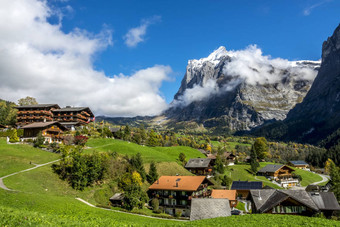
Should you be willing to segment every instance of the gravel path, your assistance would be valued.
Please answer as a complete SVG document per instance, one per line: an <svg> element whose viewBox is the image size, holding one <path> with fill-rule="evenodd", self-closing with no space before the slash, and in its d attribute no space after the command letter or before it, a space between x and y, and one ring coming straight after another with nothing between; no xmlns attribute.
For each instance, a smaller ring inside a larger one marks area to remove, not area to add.
<svg viewBox="0 0 340 227"><path fill-rule="evenodd" d="M105 210L119 213L126 213L126 214L139 216L155 219L165 220L174 221L187 222L188 220L171 219L166 218L162 218L150 216L139 214L132 213L128 212L121 211L109 209L107 208L97 207L94 205L80 198L75 198L79 201L82 202L91 207Z"/></svg>
<svg viewBox="0 0 340 227"><path fill-rule="evenodd" d="M322 177L322 180L317 182L312 183L312 185L316 185L329 181L330 177L326 175L321 174L317 174L321 177Z"/></svg>
<svg viewBox="0 0 340 227"><path fill-rule="evenodd" d="M5 189L3 190L14 191L11 189L7 188L3 182L3 179L20 173L30 171L40 167L45 166L51 164L60 160L60 159L56 160L46 163L42 164L36 164L36 166L25 170L20 171L4 176L0 178L0 188Z"/></svg>

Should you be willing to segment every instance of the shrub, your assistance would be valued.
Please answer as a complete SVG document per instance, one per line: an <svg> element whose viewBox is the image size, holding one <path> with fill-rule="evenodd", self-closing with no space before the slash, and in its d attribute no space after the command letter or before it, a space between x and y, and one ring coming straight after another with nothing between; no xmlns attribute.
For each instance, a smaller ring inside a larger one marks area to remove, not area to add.
<svg viewBox="0 0 340 227"><path fill-rule="evenodd" d="M34 147L40 147L40 148L44 147L45 138L43 137L41 132L39 132L36 139L35 139L33 143Z"/></svg>
<svg viewBox="0 0 340 227"><path fill-rule="evenodd" d="M88 137L86 136L80 135L78 135L74 137L74 141L73 141L75 145L84 146L86 143L88 139Z"/></svg>
<svg viewBox="0 0 340 227"><path fill-rule="evenodd" d="M180 211L176 211L175 216L177 218L181 217L182 216L182 212Z"/></svg>
<svg viewBox="0 0 340 227"><path fill-rule="evenodd" d="M9 143L10 142L11 143L15 143L20 141L19 137L17 135L17 131L18 130L14 129L10 137Z"/></svg>
<svg viewBox="0 0 340 227"><path fill-rule="evenodd" d="M159 211L159 200L157 198L153 198L155 199L152 199L151 204L152 207L154 212L156 213L156 211Z"/></svg>

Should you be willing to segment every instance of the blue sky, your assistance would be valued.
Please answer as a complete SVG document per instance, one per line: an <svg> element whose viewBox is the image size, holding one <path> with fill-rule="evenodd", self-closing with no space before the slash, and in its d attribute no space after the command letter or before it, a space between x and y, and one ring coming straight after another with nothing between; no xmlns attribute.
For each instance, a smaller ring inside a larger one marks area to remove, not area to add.
<svg viewBox="0 0 340 227"><path fill-rule="evenodd" d="M173 71L172 80L163 82L161 91L169 103L178 89L185 72L187 61L208 56L213 50L223 45L229 50L243 49L251 44L257 44L265 54L290 60L299 60L303 59L314 60L320 59L322 42L329 36L340 22L340 1L308 0L279 1L275 0L252 1L248 0L232 1L213 0L207 1L198 0L176 1L145 1L135 0L117 1L72 0L63 2L50 2L60 9L66 6L72 7L71 11L63 10L64 15L62 30L68 32L77 27L84 29L90 32L97 33L105 27L112 30L113 45L96 55L94 64L97 69L102 70L108 75L114 75L120 73L129 74L134 71L157 64L170 66ZM161 18L148 26L146 33L143 37L144 41L133 47L125 46L123 36L132 28L140 26L143 20L149 20L155 17Z"/></svg>
<svg viewBox="0 0 340 227"><path fill-rule="evenodd" d="M129 0L121 1L99 0L50 0L46 1L32 0L0 0L2 5L0 12L0 45L6 49L0 56L0 77L5 83L0 84L0 98L14 101L27 95L36 97L39 102L56 102L62 105L87 105L92 107L96 113L114 116L127 116L155 114L161 112L172 100L179 87L184 74L188 60L206 57L219 46L225 46L227 50L241 50L254 43L263 50L263 55L291 60L317 60L321 58L321 45L340 23L340 0L240 0L236 1L208 0L171 0L153 1ZM52 92L57 85L62 91L57 95ZM40 86L34 89L27 84L35 82ZM141 91L137 91L136 84L146 87ZM104 79L111 76L112 80Z"/></svg>

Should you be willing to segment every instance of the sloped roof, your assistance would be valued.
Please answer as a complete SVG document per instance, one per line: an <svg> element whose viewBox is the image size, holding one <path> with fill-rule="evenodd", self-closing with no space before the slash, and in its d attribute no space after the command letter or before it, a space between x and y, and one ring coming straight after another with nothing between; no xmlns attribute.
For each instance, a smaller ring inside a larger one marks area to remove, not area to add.
<svg viewBox="0 0 340 227"><path fill-rule="evenodd" d="M274 189L262 189L260 190L250 190L250 194L252 198L252 200L257 210L259 210L264 204L273 194L276 190Z"/></svg>
<svg viewBox="0 0 340 227"><path fill-rule="evenodd" d="M185 166L185 168L204 168L208 167L211 161L211 159L209 158L192 158L194 159L190 159Z"/></svg>
<svg viewBox="0 0 340 227"><path fill-rule="evenodd" d="M222 199L202 198L193 198L191 202L191 210L190 219L191 221L196 220L206 219L213 218L222 217L226 217L231 215L231 211L228 199Z"/></svg>
<svg viewBox="0 0 340 227"><path fill-rule="evenodd" d="M273 173L282 168L282 167L286 167L294 171L295 170L290 167L285 165L277 165L273 164L269 164L259 170L258 173Z"/></svg>
<svg viewBox="0 0 340 227"><path fill-rule="evenodd" d="M36 104L34 105L30 105L20 106L14 107L18 109L33 108L46 108L55 107L60 108L58 104Z"/></svg>
<svg viewBox="0 0 340 227"><path fill-rule="evenodd" d="M205 176L162 176L150 186L149 189L156 190L165 190L192 191L196 191L201 184L206 180L207 180Z"/></svg>
<svg viewBox="0 0 340 227"><path fill-rule="evenodd" d="M113 195L109 200L112 201L120 201L124 199L124 193L117 193Z"/></svg>
<svg viewBox="0 0 340 227"><path fill-rule="evenodd" d="M314 210L318 210L318 208L314 202L309 194L304 190L287 190L265 189L265 190L261 189L263 190L250 190L250 194L257 210L262 213L263 213L271 209L281 202L289 198L291 198L310 208Z"/></svg>
<svg viewBox="0 0 340 227"><path fill-rule="evenodd" d="M216 189L212 190L212 192L211 197L216 199L220 199L224 198L224 199L226 198L230 200L236 200L236 190L219 190Z"/></svg>
<svg viewBox="0 0 340 227"><path fill-rule="evenodd" d="M242 190L242 189L246 190L255 189L262 189L263 185L264 184L260 181L233 181L231 188L231 190Z"/></svg>
<svg viewBox="0 0 340 227"><path fill-rule="evenodd" d="M51 121L49 122L37 122L23 126L24 127L20 127L23 129L40 128L45 128L52 125L58 125L61 129L66 130L67 130L62 124L56 121Z"/></svg>
<svg viewBox="0 0 340 227"><path fill-rule="evenodd" d="M308 165L308 163L305 163L307 162L300 160L296 160L298 161L289 161L291 164L296 165Z"/></svg>
<svg viewBox="0 0 340 227"><path fill-rule="evenodd" d="M312 199L316 205L320 210L340 210L340 207L335 196L333 192L316 192L318 193L313 192L309 192L309 194Z"/></svg>
<svg viewBox="0 0 340 227"><path fill-rule="evenodd" d="M228 158L229 156L232 157L237 157L230 152L224 152L222 155L222 157ZM216 156L218 155L214 154L208 154L207 157L212 159L216 159Z"/></svg>

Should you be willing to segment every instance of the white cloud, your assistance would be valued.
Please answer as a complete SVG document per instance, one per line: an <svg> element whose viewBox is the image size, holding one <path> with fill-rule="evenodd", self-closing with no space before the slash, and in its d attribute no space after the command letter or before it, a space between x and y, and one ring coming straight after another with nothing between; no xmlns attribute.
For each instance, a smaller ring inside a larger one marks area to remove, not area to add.
<svg viewBox="0 0 340 227"><path fill-rule="evenodd" d="M324 4L333 1L331 0L324 0L322 1L307 7L303 10L303 14L306 16L310 15L312 11L313 10L318 7Z"/></svg>
<svg viewBox="0 0 340 227"><path fill-rule="evenodd" d="M103 49L112 44L112 31L105 29L99 34L92 34L87 31L76 28L71 32L67 34L60 30L62 24L54 25L48 23L47 18L54 13L45 1L31 0L13 0L9 1L2 1L0 11L0 98L15 101L22 97L29 96L36 97L40 103L57 103L62 106L70 105L79 106L89 106L97 114L103 114L113 116L157 115L168 106L159 91L162 82L168 78L171 68L167 66L158 65L138 71L129 76L121 74L110 78L103 72L95 70L92 63L93 54Z"/></svg>
<svg viewBox="0 0 340 227"><path fill-rule="evenodd" d="M225 62L223 70L223 75L228 79L222 84L217 84L217 78L211 78L205 82L203 80L202 84L197 84L190 88L185 90L184 93L171 103L171 107L182 106L186 106L193 102L206 99L213 95L222 94L226 92L231 91L242 82L252 85L257 85L272 84L280 82L285 77L289 75L296 80L312 80L316 77L317 73L313 66L309 67L301 65L299 62L292 62L285 59L277 58L273 59L269 56L264 56L261 50L256 45L252 45L243 50L235 51L227 51L223 46L211 53L208 58L203 58L199 60L195 60L189 61L189 67L194 67L195 70L188 69L193 72L196 71L204 72L199 69L204 66L206 61L212 62L215 68L224 57L229 56L230 61ZM195 76L191 74L191 78L195 78Z"/></svg>
<svg viewBox="0 0 340 227"><path fill-rule="evenodd" d="M131 28L123 38L125 40L125 44L129 47L136 47L139 43L144 41L145 38L144 37L146 33L148 27L152 24L159 22L161 18L160 16L155 16L149 19L142 20L141 25L137 27L133 28Z"/></svg>

